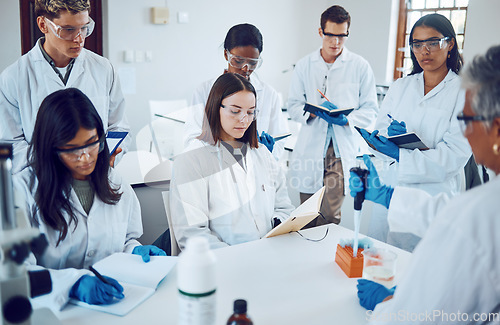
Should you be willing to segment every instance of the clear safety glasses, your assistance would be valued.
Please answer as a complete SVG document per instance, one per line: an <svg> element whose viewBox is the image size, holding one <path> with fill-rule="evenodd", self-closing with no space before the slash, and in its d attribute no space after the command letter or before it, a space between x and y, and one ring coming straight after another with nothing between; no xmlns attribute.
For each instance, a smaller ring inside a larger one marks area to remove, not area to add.
<svg viewBox="0 0 500 325"><path fill-rule="evenodd" d="M341 43L345 41L349 35L349 31L345 34L336 34L328 33L323 30L323 39L330 41L330 42Z"/></svg>
<svg viewBox="0 0 500 325"><path fill-rule="evenodd" d="M105 137L102 138L92 143L82 146L76 148L66 149L57 149L56 151L61 158L69 159L68 160L76 162L76 161L80 161L83 154L87 154L87 159L91 154L100 153L104 150Z"/></svg>
<svg viewBox="0 0 500 325"><path fill-rule="evenodd" d="M227 59L228 63L234 68L239 69L244 69L245 65L249 70L255 70L261 66L263 60L260 58L255 59L251 58L237 56L232 54L227 50L226 49Z"/></svg>
<svg viewBox="0 0 500 325"><path fill-rule="evenodd" d="M258 110L252 109L248 109L245 114L242 109L237 108L228 106L221 104L221 106L227 114L236 120L241 121L246 117L251 121L255 121L257 117L258 113Z"/></svg>
<svg viewBox="0 0 500 325"><path fill-rule="evenodd" d="M90 16L89 18L90 22L82 27L75 27L71 26L67 27L62 27L56 24L50 20L44 16L45 21L47 21L50 28L55 35L59 38L64 40L71 41L81 35L84 39L92 34L95 26L95 23Z"/></svg>
<svg viewBox="0 0 500 325"><path fill-rule="evenodd" d="M493 118L489 118L479 115L469 116L471 115L465 115L461 113L457 116L458 122L459 120L461 130L464 135L470 134L472 131L472 122L476 121L480 121L484 122L485 121L489 121L493 120Z"/></svg>
<svg viewBox="0 0 500 325"><path fill-rule="evenodd" d="M411 42L410 45L411 50L415 53L420 53L424 51L425 49L430 52L434 52L443 49L448 43L449 37L445 37L440 39L436 38L432 38L427 40L423 40L421 41L419 40Z"/></svg>

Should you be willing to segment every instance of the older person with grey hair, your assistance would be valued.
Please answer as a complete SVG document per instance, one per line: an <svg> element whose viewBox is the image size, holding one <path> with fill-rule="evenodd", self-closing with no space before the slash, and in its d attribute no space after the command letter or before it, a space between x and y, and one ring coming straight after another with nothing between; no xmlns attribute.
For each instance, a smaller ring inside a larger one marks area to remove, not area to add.
<svg viewBox="0 0 500 325"><path fill-rule="evenodd" d="M370 173L366 187L366 199L388 206L404 200L406 205L406 212L418 217L427 216L429 226L424 237L416 249L411 263L397 287L390 289L371 281L358 280L358 295L361 305L374 312L367 314L374 324L411 323L491 323L500 321L500 260L497 255L500 250L500 237L494 231L500 229L500 201L498 197L500 190L500 137L500 46L494 46L483 55L477 56L462 73L462 85L466 92L466 101L462 112L457 118L461 121L463 134L467 139L478 163L490 168L497 176L487 183L466 192L450 200L443 197L432 197L418 189L390 188L380 183L376 171L368 157L364 158ZM352 196L363 189L358 176L351 175L350 187Z"/></svg>

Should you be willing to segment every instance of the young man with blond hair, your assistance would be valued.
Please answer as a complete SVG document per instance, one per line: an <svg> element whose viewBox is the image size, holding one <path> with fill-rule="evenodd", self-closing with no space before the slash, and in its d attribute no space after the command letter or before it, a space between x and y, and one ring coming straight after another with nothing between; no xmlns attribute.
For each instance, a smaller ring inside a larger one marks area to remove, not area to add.
<svg viewBox="0 0 500 325"><path fill-rule="evenodd" d="M31 140L38 110L43 99L54 91L67 88L78 88L89 97L98 111L106 130L111 131L129 131L125 116L125 105L116 71L108 60L84 48L85 39L92 33L95 23L89 15L90 9L89 0L35 0L35 9L38 27L44 35L31 50L2 72L0 78L0 140L14 141L13 174L27 167L27 147ZM113 164L115 155L122 150L118 150L111 159ZM125 149L129 139L121 146Z"/></svg>

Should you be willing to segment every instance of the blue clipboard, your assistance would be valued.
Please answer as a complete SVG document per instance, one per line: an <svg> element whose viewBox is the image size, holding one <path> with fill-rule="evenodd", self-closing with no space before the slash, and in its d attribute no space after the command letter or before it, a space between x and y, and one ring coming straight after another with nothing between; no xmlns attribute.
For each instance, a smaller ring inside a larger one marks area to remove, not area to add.
<svg viewBox="0 0 500 325"><path fill-rule="evenodd" d="M106 138L107 143L110 150L110 155L112 155L116 150L128 134L128 132L111 131L107 133Z"/></svg>

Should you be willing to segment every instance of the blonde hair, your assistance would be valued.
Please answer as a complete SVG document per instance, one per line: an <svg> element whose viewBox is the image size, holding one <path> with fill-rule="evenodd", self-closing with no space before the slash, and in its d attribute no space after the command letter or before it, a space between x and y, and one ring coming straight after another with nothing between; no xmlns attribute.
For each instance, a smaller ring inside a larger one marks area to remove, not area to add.
<svg viewBox="0 0 500 325"><path fill-rule="evenodd" d="M67 11L73 14L80 13L78 12L88 11L90 14L90 4L89 0L35 0L35 16L43 16L49 19L60 18L60 11Z"/></svg>

